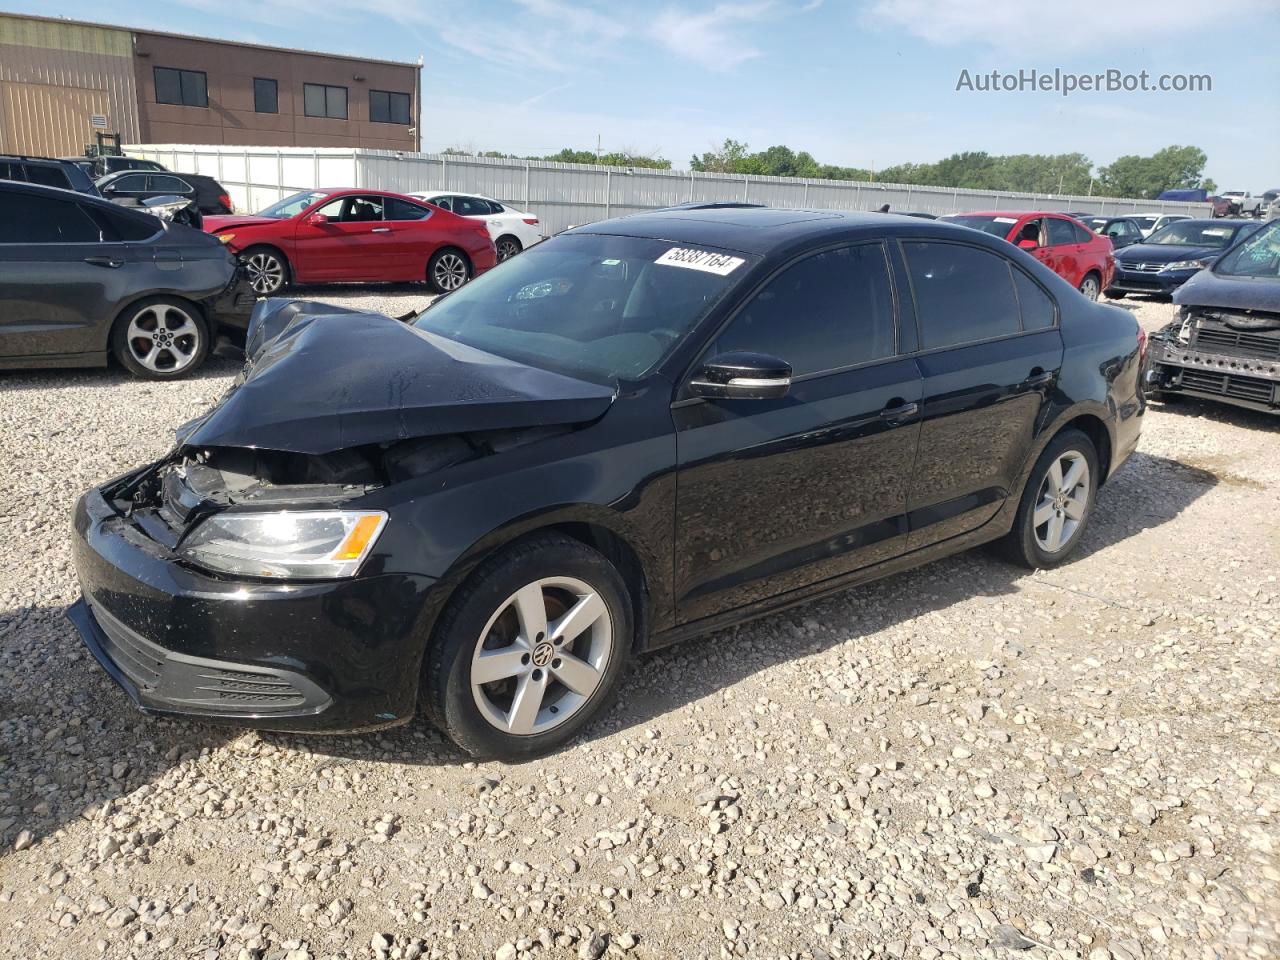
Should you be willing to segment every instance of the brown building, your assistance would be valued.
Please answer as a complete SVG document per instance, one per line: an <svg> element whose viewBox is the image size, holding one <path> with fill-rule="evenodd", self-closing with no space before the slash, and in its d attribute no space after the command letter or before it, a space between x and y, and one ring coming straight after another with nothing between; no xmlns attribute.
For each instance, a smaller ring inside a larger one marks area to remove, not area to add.
<svg viewBox="0 0 1280 960"><path fill-rule="evenodd" d="M418 150L420 64L347 57L23 15L0 14L0 152L57 155L79 154L99 130L120 134L123 143L225 144L287 146L331 146Z"/></svg>

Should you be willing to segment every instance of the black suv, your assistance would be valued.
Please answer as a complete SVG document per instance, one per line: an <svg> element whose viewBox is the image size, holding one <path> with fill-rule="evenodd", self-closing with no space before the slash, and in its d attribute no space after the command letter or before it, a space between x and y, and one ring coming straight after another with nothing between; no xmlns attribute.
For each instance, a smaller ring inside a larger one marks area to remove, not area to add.
<svg viewBox="0 0 1280 960"><path fill-rule="evenodd" d="M65 189L96 196L100 194L92 180L82 167L70 160L0 154L0 180L9 180Z"/></svg>
<svg viewBox="0 0 1280 960"><path fill-rule="evenodd" d="M194 201L201 214L222 215L234 213L234 207L228 191L212 177L196 174L130 170L126 170L100 178L95 185L104 197L125 206L138 206L144 200L161 196L182 196Z"/></svg>

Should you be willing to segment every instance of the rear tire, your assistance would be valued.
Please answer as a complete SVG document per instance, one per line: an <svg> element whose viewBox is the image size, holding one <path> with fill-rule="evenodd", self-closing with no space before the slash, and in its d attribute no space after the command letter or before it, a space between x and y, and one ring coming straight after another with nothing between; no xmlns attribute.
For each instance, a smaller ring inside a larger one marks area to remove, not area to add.
<svg viewBox="0 0 1280 960"><path fill-rule="evenodd" d="M1092 301L1097 301L1101 289L1100 280L1097 274L1092 272L1085 275L1078 289L1086 298Z"/></svg>
<svg viewBox="0 0 1280 960"><path fill-rule="evenodd" d="M209 327L198 308L190 302L174 297L150 297L134 303L119 315L113 326L110 339L112 350L122 366L135 376L152 380L176 380L187 376L204 362L211 346Z"/></svg>
<svg viewBox="0 0 1280 960"><path fill-rule="evenodd" d="M567 743L614 699L619 679L634 643L629 590L616 569L602 554L570 538L551 533L531 536L481 565L452 598L438 624L424 666L420 698L427 713L454 742L473 755L508 760L525 759L552 751Z"/></svg>
<svg viewBox="0 0 1280 960"><path fill-rule="evenodd" d="M495 243L497 262L502 262L522 252L523 248L521 243L516 237L509 235L502 235Z"/></svg>
<svg viewBox="0 0 1280 960"><path fill-rule="evenodd" d="M1081 540L1092 512L1100 476L1097 452L1091 439L1080 430L1068 429L1058 434L1042 452L1031 472L1023 492L1011 531L998 544L1000 550L1011 562L1033 569L1049 569L1065 563Z"/></svg>
<svg viewBox="0 0 1280 960"><path fill-rule="evenodd" d="M439 294L445 294L457 289L471 279L472 271L470 261L462 251L450 247L436 251L429 260L427 268L427 279L433 290Z"/></svg>

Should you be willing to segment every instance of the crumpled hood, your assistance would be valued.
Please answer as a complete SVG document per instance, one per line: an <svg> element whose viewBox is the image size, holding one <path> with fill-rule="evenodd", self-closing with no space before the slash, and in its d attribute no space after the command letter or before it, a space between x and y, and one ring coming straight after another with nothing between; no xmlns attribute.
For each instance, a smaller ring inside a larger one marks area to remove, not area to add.
<svg viewBox="0 0 1280 960"><path fill-rule="evenodd" d="M1197 273L1175 291L1173 298L1176 304L1269 312L1280 312L1280 280L1260 278L1218 276L1209 268Z"/></svg>
<svg viewBox="0 0 1280 960"><path fill-rule="evenodd" d="M614 389L511 361L417 329L380 314L355 312L318 303L271 300L259 303L249 326L246 367L224 399L207 415L179 429L178 444L189 447L221 446L252 447L319 455L351 447L453 433L588 422L601 416L613 402Z"/></svg>
<svg viewBox="0 0 1280 960"><path fill-rule="evenodd" d="M1225 249L1220 247L1168 244L1157 244L1137 243L1120 249L1116 254L1118 265L1125 266L1135 263L1168 263L1185 260L1216 259Z"/></svg>

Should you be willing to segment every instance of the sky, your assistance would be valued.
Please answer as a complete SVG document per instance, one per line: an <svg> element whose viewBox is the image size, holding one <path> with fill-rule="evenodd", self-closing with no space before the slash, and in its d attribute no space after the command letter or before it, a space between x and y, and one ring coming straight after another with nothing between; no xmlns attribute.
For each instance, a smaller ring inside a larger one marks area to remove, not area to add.
<svg viewBox="0 0 1280 960"><path fill-rule="evenodd" d="M1263 190L1280 185L1280 0L1134 0L1089 4L1011 0L678 0L652 3L587 0L175 0L160 4L140 0L0 0L7 10L354 55L423 62L422 147L429 152L451 147L541 155L568 147L657 153L685 170L691 158L732 137L758 150L778 143L812 153L819 162L874 169L905 162L930 162L965 149L995 154L1081 152L1100 167L1123 154L1147 154L1171 144L1200 146L1208 155L1207 173L1221 189ZM956 89L961 77L1035 70L1089 73L1209 74L1212 90L1199 92L987 92Z"/></svg>

